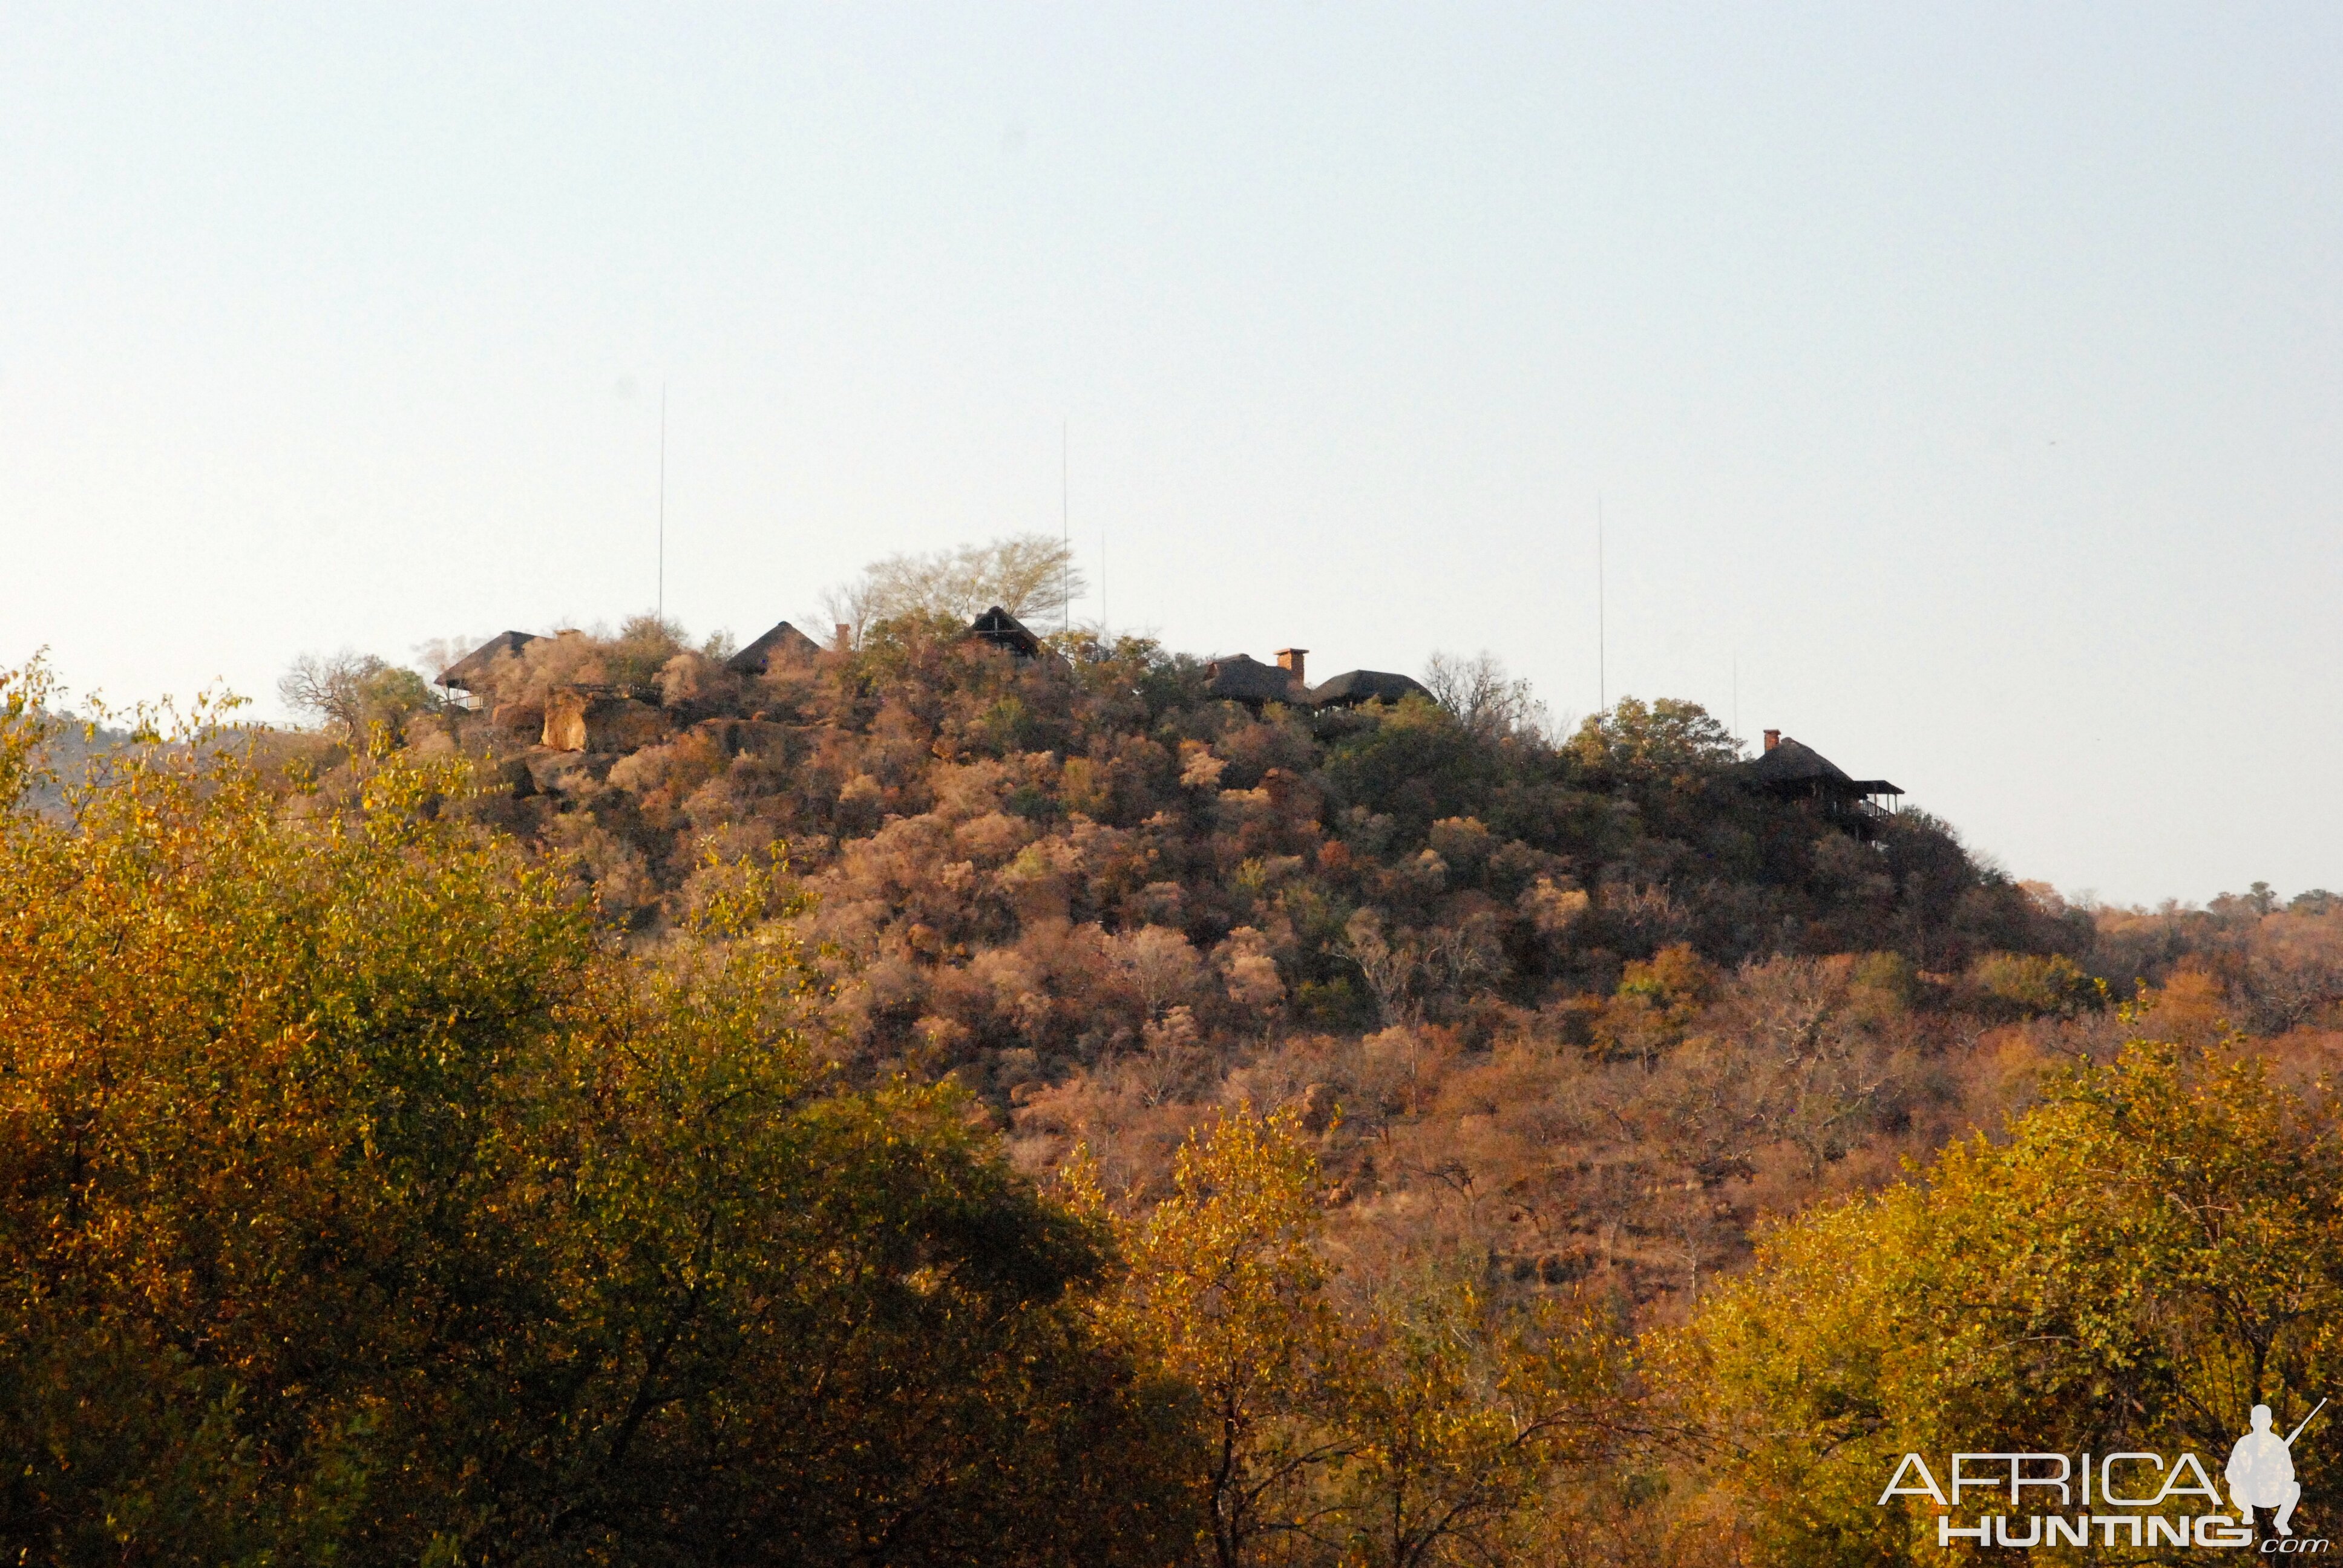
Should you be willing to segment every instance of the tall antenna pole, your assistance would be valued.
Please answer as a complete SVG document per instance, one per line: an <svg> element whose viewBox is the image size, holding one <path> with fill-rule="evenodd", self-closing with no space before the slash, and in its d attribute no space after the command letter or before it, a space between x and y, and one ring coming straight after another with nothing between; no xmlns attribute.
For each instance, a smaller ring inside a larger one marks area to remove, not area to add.
<svg viewBox="0 0 2343 1568"><path fill-rule="evenodd" d="M1732 697L1733 733L1738 746L1741 734L1738 724L1737 686L1737 653L1734 656L1732 669Z"/></svg>
<svg viewBox="0 0 2343 1568"><path fill-rule="evenodd" d="M1603 498L1598 491L1598 715L1607 712L1607 616L1604 527Z"/></svg>
<svg viewBox="0 0 2343 1568"><path fill-rule="evenodd" d="M1070 420L1061 420L1061 527L1063 553L1061 562L1062 632L1070 633L1071 626L1070 573L1071 569L1070 477Z"/></svg>
<svg viewBox="0 0 2343 1568"><path fill-rule="evenodd" d="M658 519L658 573L657 618L664 626L664 487L667 446L667 386L663 379L661 390L659 441Z"/></svg>

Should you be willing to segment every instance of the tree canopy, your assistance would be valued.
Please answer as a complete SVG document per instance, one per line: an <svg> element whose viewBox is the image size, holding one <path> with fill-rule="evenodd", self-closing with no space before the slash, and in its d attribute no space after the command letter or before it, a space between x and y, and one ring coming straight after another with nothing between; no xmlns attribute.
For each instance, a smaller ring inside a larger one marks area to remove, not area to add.
<svg viewBox="0 0 2343 1568"><path fill-rule="evenodd" d="M441 806L472 787L464 766L369 758L347 798L277 796L226 733L128 759L74 796L68 822L0 809L0 1548L25 1562L1063 1563L1170 1560L1185 1505L1155 1438L1164 1405L1127 1360L1095 1344L1076 1303L1105 1277L1104 1237L1043 1199L970 1129L948 1087L839 1087L807 1027L818 982L789 940L725 940L771 890L750 866L705 915L709 940L629 959L558 876ZM0 729L1 784L21 779L26 707Z"/></svg>
<svg viewBox="0 0 2343 1568"><path fill-rule="evenodd" d="M1082 630L1011 651L917 606L749 672L658 618L536 639L482 671L470 706L407 706L357 655L347 714L297 731L142 718L67 745L45 669L0 678L0 1552L27 1562L1209 1563L1214 1568L1891 1563L1937 1553L1927 1513L1876 1504L1882 1462L1910 1449L2218 1447L2258 1400L2290 1420L2334 1390L2343 907L2257 884L2201 909L2110 910L2012 880L1924 812L1852 813L1753 789L1732 739L1695 703L1627 700L1558 739L1491 658L1436 668L1434 693L1348 709L1214 700L1199 659ZM2323 1521L2334 1475L2313 1444L2299 1520Z"/></svg>
<svg viewBox="0 0 2343 1568"><path fill-rule="evenodd" d="M829 592L824 606L836 620L852 626L857 635L880 622L917 616L935 617L963 623L996 605L1020 619L1045 620L1057 616L1087 588L1087 581L1065 541L1040 533L1025 533L934 552L899 554L870 563L856 578Z"/></svg>
<svg viewBox="0 0 2343 1568"><path fill-rule="evenodd" d="M2336 1389L2343 1369L2343 1111L2327 1082L2304 1089L2277 1081L2264 1059L2219 1044L2192 1047L2140 1039L2113 1061L2063 1070L2001 1142L1968 1140L1944 1150L1926 1178L1796 1220L1762 1244L1755 1269L1720 1288L1674 1346L1675 1398L1719 1458L1714 1483L1767 1562L1850 1564L1939 1561L1934 1510L1922 1499L1878 1506L1900 1454L1969 1452L2227 1453L2256 1404L2270 1404L2284 1432ZM2326 1500L2338 1475L2330 1444L2304 1444L2296 1469L2312 1499Z"/></svg>

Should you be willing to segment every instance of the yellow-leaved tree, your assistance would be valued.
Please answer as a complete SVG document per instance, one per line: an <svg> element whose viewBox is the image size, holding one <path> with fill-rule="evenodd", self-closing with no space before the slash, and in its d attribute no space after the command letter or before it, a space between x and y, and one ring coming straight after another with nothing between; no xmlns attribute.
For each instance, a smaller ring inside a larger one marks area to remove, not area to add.
<svg viewBox="0 0 2343 1568"><path fill-rule="evenodd" d="M1753 1270L1718 1291L1669 1350L1676 1401L1710 1441L1712 1495L1686 1516L1729 1518L1757 1560L1791 1565L1939 1562L1935 1507L1924 1497L1879 1502L1904 1452L2197 1453L2215 1479L2256 1403L2271 1405L2282 1432L2343 1385L2343 1122L2331 1085L2278 1082L2264 1060L2227 1045L2201 1050L2138 1040L2110 1064L2073 1067L1999 1141L1950 1146L1919 1181L1797 1219L1772 1234ZM2295 1527L2337 1517L2335 1444L2304 1442L2293 1460L2305 1493ZM1992 1509L1971 1493L1957 1523Z"/></svg>
<svg viewBox="0 0 2343 1568"><path fill-rule="evenodd" d="M1637 1434L1626 1337L1599 1307L1570 1298L1546 1298L1501 1308L1482 1283L1452 1268L1381 1294L1347 1335L1349 1374L1341 1426L1349 1439L1338 1482L1347 1560L1375 1568L1524 1561L1537 1542L1552 1545L1567 1477L1607 1461Z"/></svg>
<svg viewBox="0 0 2343 1568"><path fill-rule="evenodd" d="M830 1080L805 1035L813 977L745 872L690 941L630 956L552 867L469 821L468 770L389 753L365 760L351 794L331 798L261 770L216 729L117 754L55 815L28 809L47 695L38 668L0 678L0 1561L54 1563L1172 1563L1195 1536L1159 1431L1175 1412L1124 1352L1098 1341L1081 1300L1106 1277L1106 1237L1017 1178L950 1093L910 1087L855 1091Z"/></svg>
<svg viewBox="0 0 2343 1568"><path fill-rule="evenodd" d="M1342 1296L1323 1254L1326 1200L1312 1141L1291 1109L1262 1116L1242 1105L1222 1114L1178 1151L1170 1195L1121 1221L1126 1271L1121 1292L1101 1303L1110 1335L1190 1390L1193 1411L1188 1474L1203 1515L1198 1552L1215 1566L1351 1563L1392 1568L1518 1560L1558 1478L1609 1454L1627 1419L1626 1342L1603 1313L1572 1299L1497 1303L1467 1263L1430 1266L1385 1292ZM1081 1206L1104 1211L1093 1174L1077 1165Z"/></svg>
<svg viewBox="0 0 2343 1568"><path fill-rule="evenodd" d="M1328 1530L1332 1508L1322 1474L1347 1451L1339 1419L1347 1374L1339 1319L1326 1294L1328 1270L1316 1247L1323 1230L1323 1199L1315 1160L1291 1111L1262 1117L1242 1107L1225 1115L1177 1153L1172 1194L1123 1230L1129 1272L1123 1292L1105 1310L1113 1332L1193 1392L1201 1445L1194 1484L1203 1502L1203 1545L1216 1567L1308 1560Z"/></svg>

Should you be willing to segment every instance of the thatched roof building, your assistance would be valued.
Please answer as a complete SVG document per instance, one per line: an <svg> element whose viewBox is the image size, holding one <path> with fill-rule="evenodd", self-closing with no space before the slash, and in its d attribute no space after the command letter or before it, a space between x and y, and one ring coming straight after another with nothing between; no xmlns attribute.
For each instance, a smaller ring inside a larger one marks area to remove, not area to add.
<svg viewBox="0 0 2343 1568"><path fill-rule="evenodd" d="M725 665L726 669L738 675L751 676L764 674L774 663L809 660L821 651L818 643L785 619L740 649Z"/></svg>
<svg viewBox="0 0 2343 1568"><path fill-rule="evenodd" d="M539 639L536 635L516 630L506 630L439 673L436 683L445 689L472 692L487 674L497 658L507 654L517 656L528 645Z"/></svg>
<svg viewBox="0 0 2343 1568"><path fill-rule="evenodd" d="M1241 653L1211 661L1207 666L1205 693L1208 697L1236 701L1256 709L1272 702L1299 705L1307 701L1307 690L1290 667L1265 665Z"/></svg>
<svg viewBox="0 0 2343 1568"><path fill-rule="evenodd" d="M1814 803L1825 818L1857 828L1859 836L1883 810L1872 802L1879 797L1896 798L1906 792L1885 779L1857 779L1810 748L1773 729L1765 731L1765 749L1759 757L1739 766L1744 781L1782 799Z"/></svg>
<svg viewBox="0 0 2343 1568"><path fill-rule="evenodd" d="M1334 676L1308 692L1308 702L1316 707L1355 707L1374 699L1393 704L1410 695L1432 696L1426 688L1408 676L1399 673L1358 669Z"/></svg>
<svg viewBox="0 0 2343 1568"><path fill-rule="evenodd" d="M971 634L1021 658L1038 658L1045 652L1041 639L1012 615L996 604L971 621L970 630Z"/></svg>

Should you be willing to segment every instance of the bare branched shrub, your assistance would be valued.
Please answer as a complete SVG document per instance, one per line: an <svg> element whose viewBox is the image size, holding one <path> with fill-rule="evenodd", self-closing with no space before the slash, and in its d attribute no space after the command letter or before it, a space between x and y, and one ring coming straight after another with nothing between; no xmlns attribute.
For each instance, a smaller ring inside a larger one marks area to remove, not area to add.
<svg viewBox="0 0 2343 1568"><path fill-rule="evenodd" d="M898 554L870 564L858 578L824 594L821 608L834 622L848 625L857 641L867 628L883 620L924 614L965 621L997 605L1021 620L1044 620L1059 615L1088 585L1064 541L1035 532L935 552Z"/></svg>
<svg viewBox="0 0 2343 1568"><path fill-rule="evenodd" d="M1423 683L1436 700L1475 734L1489 738L1513 736L1550 742L1554 733L1552 715L1526 680L1511 677L1503 662L1486 649L1470 658L1435 651L1424 666Z"/></svg>
<svg viewBox="0 0 2343 1568"><path fill-rule="evenodd" d="M328 656L304 654L295 659L278 682L279 696L290 711L317 722L336 738L362 740L377 725L387 728L396 739L412 716L437 711L441 705L419 675L375 657L346 649Z"/></svg>

